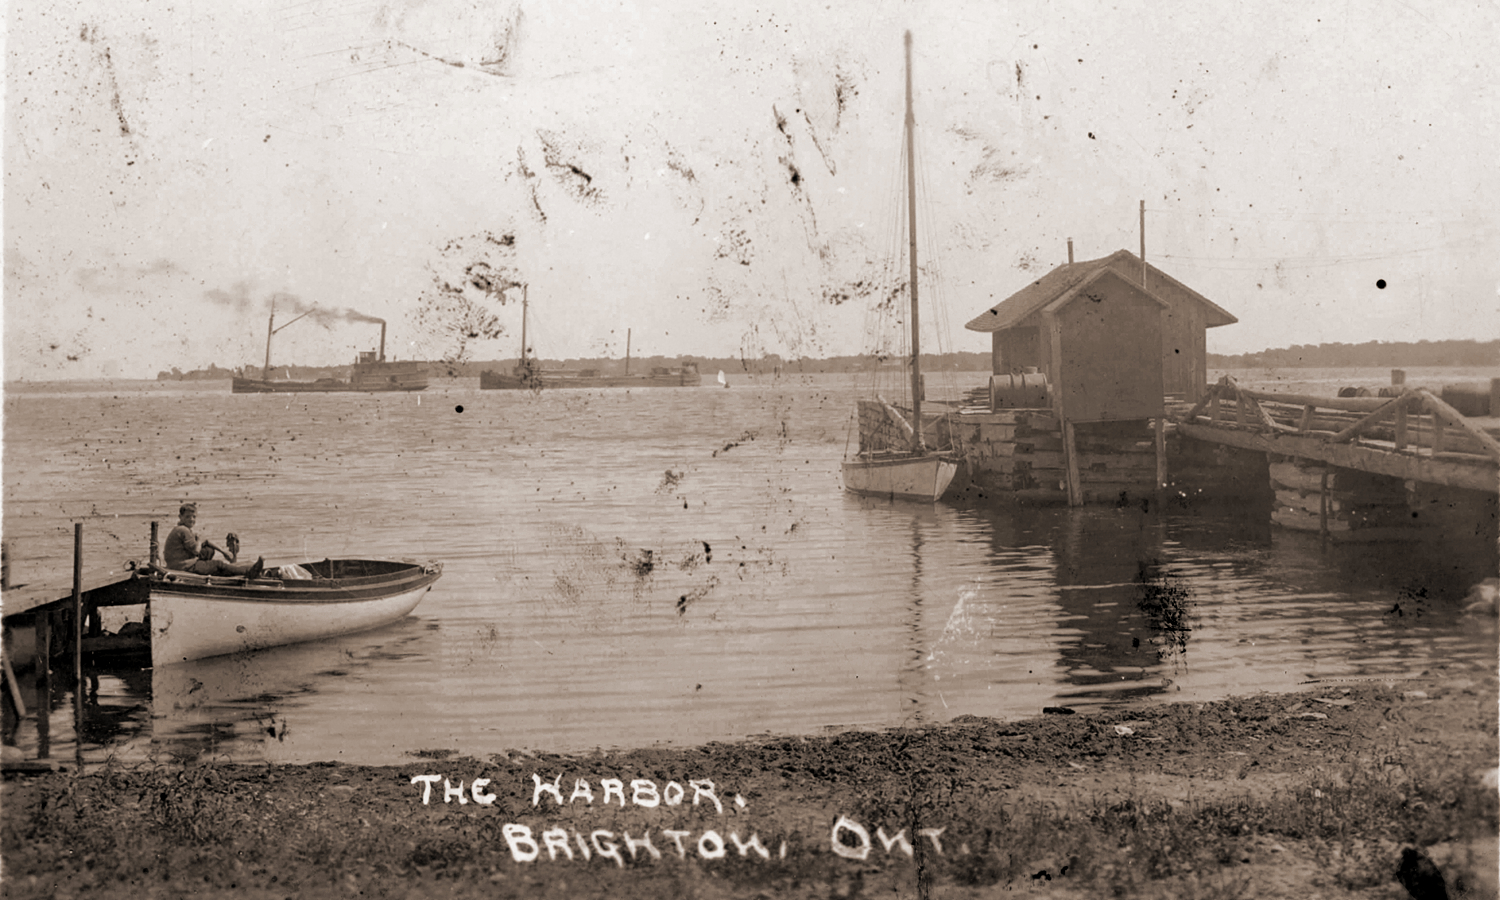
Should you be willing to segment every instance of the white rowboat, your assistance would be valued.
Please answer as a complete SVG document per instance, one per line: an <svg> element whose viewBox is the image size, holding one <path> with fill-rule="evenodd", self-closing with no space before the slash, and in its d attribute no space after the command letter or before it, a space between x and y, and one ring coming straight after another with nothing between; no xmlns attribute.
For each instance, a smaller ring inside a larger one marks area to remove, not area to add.
<svg viewBox="0 0 1500 900"><path fill-rule="evenodd" d="M323 560L299 565L314 576L308 580L204 576L178 571L157 572L150 577L149 616L152 666L156 666L355 633L395 622L410 614L441 574L442 564L369 560Z"/></svg>

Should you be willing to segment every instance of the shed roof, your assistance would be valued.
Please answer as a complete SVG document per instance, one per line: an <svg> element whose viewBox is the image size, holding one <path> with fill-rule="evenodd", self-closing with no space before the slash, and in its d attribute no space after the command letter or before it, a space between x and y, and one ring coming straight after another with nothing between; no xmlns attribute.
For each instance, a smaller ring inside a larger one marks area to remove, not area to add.
<svg viewBox="0 0 1500 900"><path fill-rule="evenodd" d="M966 329L981 332L994 332L1013 327L1054 302L1064 299L1105 270L1112 271L1133 284L1139 284L1140 258L1127 250L1122 249L1106 257L1059 266L967 323ZM1205 297L1148 263L1150 281L1158 284L1164 281L1176 286L1205 308L1207 328L1238 322L1237 318ZM1166 304L1150 290L1146 290L1153 298Z"/></svg>
<svg viewBox="0 0 1500 900"><path fill-rule="evenodd" d="M1169 304L1153 293L1140 287L1135 281L1128 278L1109 266L1100 266L1089 271L1084 277L1042 308L1043 314L1054 314L1080 296L1085 294L1085 289L1105 279L1114 279L1126 285L1129 290L1136 292L1163 308L1168 308Z"/></svg>

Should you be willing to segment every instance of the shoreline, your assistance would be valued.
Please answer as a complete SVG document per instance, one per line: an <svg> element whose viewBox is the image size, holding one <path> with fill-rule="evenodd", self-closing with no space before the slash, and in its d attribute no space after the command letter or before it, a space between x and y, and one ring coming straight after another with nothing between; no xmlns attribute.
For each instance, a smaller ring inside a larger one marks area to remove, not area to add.
<svg viewBox="0 0 1500 900"><path fill-rule="evenodd" d="M1412 678L1320 684L1305 691L1001 721L968 716L939 726L566 755L509 751L479 759L436 753L397 766L237 764L101 766L84 771L5 775L1 843L6 897L270 896L553 897L985 896L997 890L1036 891L1059 897L1406 897L1396 875L1405 848L1422 852L1444 873L1451 896L1495 896L1499 797L1494 786L1500 689L1493 667L1455 666Z"/></svg>

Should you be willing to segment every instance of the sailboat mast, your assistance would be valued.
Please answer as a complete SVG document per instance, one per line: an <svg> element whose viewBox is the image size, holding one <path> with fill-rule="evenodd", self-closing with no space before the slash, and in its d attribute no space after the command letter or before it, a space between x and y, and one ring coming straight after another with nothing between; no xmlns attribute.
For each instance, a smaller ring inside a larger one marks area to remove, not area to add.
<svg viewBox="0 0 1500 900"><path fill-rule="evenodd" d="M263 380L270 381L270 375L271 342L274 331L274 295L272 296L270 314L268 321L268 330L265 363L263 370Z"/></svg>
<svg viewBox="0 0 1500 900"><path fill-rule="evenodd" d="M523 309L521 339L521 350L520 354L521 364L524 368L527 362L527 350L526 337L528 298L528 285L523 284Z"/></svg>
<svg viewBox="0 0 1500 900"><path fill-rule="evenodd" d="M916 221L916 184L914 152L914 132L915 122L913 109L911 59L912 39L911 32L907 31L904 36L905 52L905 134L907 171L909 258L910 325L912 364L912 404L913 450L921 453L924 448L921 413L921 379L919 362L920 344L919 338L918 273Z"/></svg>

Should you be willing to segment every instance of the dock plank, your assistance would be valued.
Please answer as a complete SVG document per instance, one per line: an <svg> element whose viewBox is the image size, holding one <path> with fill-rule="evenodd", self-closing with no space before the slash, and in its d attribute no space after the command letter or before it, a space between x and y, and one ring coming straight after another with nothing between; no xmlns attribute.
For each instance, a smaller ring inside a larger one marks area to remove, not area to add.
<svg viewBox="0 0 1500 900"><path fill-rule="evenodd" d="M36 608L60 601L72 601L72 579L53 579L44 581L27 583L9 588L0 597L0 612L5 619L30 612ZM131 581L132 576L129 572L112 574L101 578L86 580L82 583L82 592L86 594L93 592L109 592Z"/></svg>
<svg viewBox="0 0 1500 900"><path fill-rule="evenodd" d="M1376 442L1334 443L1311 436L1263 433L1219 425L1178 422L1179 434L1196 439L1286 456L1320 460L1339 466L1390 476L1492 493L1500 493L1500 470L1495 460L1474 456L1435 456L1383 448L1368 445Z"/></svg>

